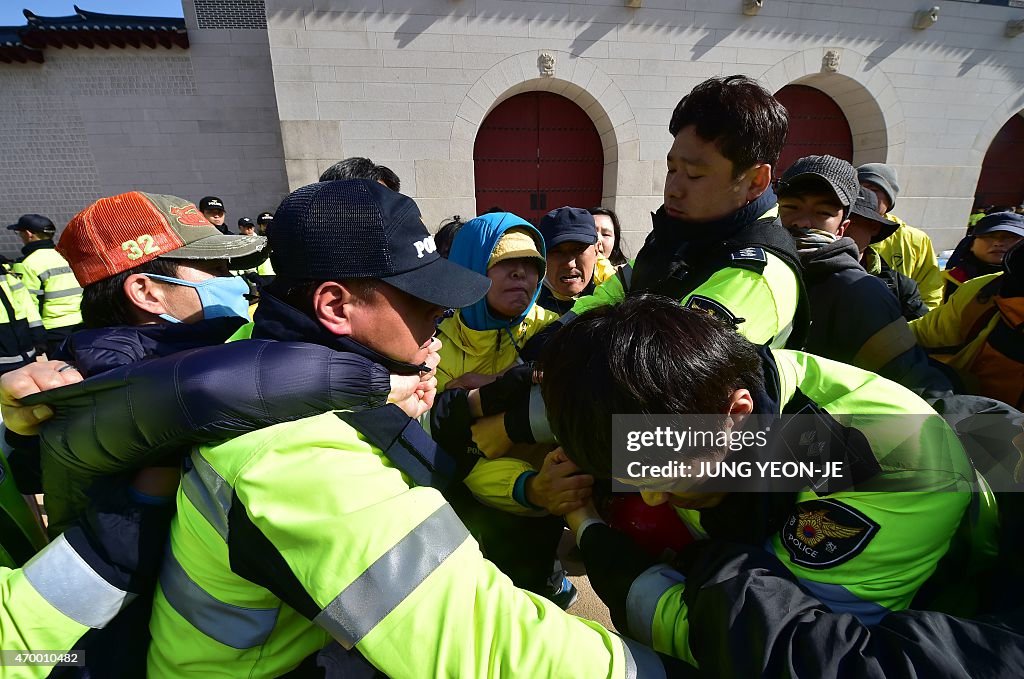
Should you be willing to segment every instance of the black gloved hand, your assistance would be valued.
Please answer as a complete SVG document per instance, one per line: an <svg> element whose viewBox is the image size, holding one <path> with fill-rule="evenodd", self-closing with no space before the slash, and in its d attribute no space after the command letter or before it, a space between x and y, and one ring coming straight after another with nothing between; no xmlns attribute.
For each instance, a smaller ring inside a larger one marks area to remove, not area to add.
<svg viewBox="0 0 1024 679"><path fill-rule="evenodd" d="M493 382L480 388L479 392L482 412L484 416L492 415L523 407L523 403L528 405L530 390L533 385L533 375L536 367L532 362L514 366L506 371L503 375Z"/></svg>

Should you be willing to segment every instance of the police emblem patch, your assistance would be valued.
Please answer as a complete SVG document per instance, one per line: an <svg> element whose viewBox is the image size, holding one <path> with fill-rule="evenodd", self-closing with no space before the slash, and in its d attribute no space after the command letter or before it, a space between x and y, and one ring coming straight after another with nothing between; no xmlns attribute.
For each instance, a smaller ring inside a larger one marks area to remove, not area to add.
<svg viewBox="0 0 1024 679"><path fill-rule="evenodd" d="M796 505L780 532L780 538L794 564L813 569L824 569L831 568L846 562L860 554L879 531L880 526L862 513L840 502L833 500L813 500Z"/></svg>
<svg viewBox="0 0 1024 679"><path fill-rule="evenodd" d="M730 259L734 261L740 260L757 261L755 262L767 263L767 257L763 248L755 247L746 247L730 253Z"/></svg>
<svg viewBox="0 0 1024 679"><path fill-rule="evenodd" d="M727 307L712 299L699 295L692 295L685 304L685 308L693 310L700 311L715 317L724 322L736 326L746 320L736 316L729 311Z"/></svg>

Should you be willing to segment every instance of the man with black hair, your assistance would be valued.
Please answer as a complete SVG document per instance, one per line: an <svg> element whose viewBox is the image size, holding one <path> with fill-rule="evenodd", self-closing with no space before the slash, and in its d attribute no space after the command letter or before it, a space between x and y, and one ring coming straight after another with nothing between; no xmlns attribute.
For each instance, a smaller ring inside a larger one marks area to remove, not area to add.
<svg viewBox="0 0 1024 679"><path fill-rule="evenodd" d="M384 166L375 164L372 160L362 157L350 157L336 163L322 173L319 178L320 182L350 179L365 179L377 182L396 192L400 191L401 185L400 179L391 169Z"/></svg>
<svg viewBox="0 0 1024 679"><path fill-rule="evenodd" d="M891 611L906 608L947 550L969 500L974 471L954 431L925 402L901 386L865 371L805 353L754 345L712 315L683 309L667 298L644 295L589 312L559 332L546 348L542 389L551 427L563 447L568 471L581 470L601 478L626 477L628 457L613 459L613 414L701 415L732 431L743 431L750 421L760 430L770 423L768 446L745 445L741 450L692 447L670 459L694 465L706 460L767 460L784 451L803 463L823 454L831 460L844 459L844 472L824 487L818 477L803 477L801 490L742 492L677 485L651 487L634 478L649 505L670 502L695 534L765 548L781 559L804 587L836 612L850 612L868 624L876 623ZM605 526L592 507L568 514L594 588L611 609L615 626L658 650L693 662L686 619L687 583L678 572L637 551L622 535Z"/></svg>
<svg viewBox="0 0 1024 679"><path fill-rule="evenodd" d="M653 215L653 230L636 258L628 292L619 277L611 277L590 296L579 299L571 312L573 316L598 306L620 302L629 294L649 292L669 296L685 306L711 313L731 324L752 341L778 347L802 344L807 322L806 302L801 283L799 258L788 234L779 221L775 195L771 187L772 171L787 136L788 118L785 109L762 86L744 75L711 78L697 86L677 104L668 127L674 141L668 153L663 206ZM572 320L568 314L560 323Z"/></svg>
<svg viewBox="0 0 1024 679"><path fill-rule="evenodd" d="M806 337L809 315L798 252L779 219L775 193L771 188L772 168L777 162L788 131L788 116L784 107L756 81L740 75L707 79L679 101L668 128L674 140L668 153L663 205L653 216L653 229L634 262L628 291L623 276L612 276L526 345L520 355L525 360L536 359L548 337L581 313L604 305L620 303L630 294L653 293L670 297L684 306L709 313L730 324L751 341L776 347L801 347ZM512 401L500 405L508 408L505 426L508 441L533 443L542 429L543 409Z"/></svg>

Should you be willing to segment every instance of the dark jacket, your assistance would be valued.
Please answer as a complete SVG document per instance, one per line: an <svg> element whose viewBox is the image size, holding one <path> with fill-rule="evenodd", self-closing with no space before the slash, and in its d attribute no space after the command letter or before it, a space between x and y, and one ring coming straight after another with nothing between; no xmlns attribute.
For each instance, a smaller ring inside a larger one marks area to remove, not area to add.
<svg viewBox="0 0 1024 679"><path fill-rule="evenodd" d="M895 298L880 279L867 273L858 261L858 249L853 239L842 238L802 256L804 279L810 302L811 323L804 349L810 353L847 363L879 374L916 391L941 392L951 391L952 387L942 373L930 366L927 355L917 344Z"/></svg>
<svg viewBox="0 0 1024 679"><path fill-rule="evenodd" d="M900 677L1019 677L1024 669L1024 609L998 616L973 621L930 611L907 610L889 614L877 626L867 627L851 614L836 614L802 590L784 566L772 556L759 549L704 540L685 551L676 565L687 578L685 594L691 631L691 648L699 665L719 676L742 677L857 677L893 679ZM1019 590L1019 581L1004 584Z"/></svg>
<svg viewBox="0 0 1024 679"><path fill-rule="evenodd" d="M364 408L383 404L391 387L387 369L357 354L340 352L321 346L294 342L246 341L218 347L230 334L224 324L215 331L205 322L191 326L151 326L110 329L95 334L88 345L77 344L75 356L85 359L85 370L94 375L85 381L23 399L26 404L46 403L57 406L55 418L42 429L43 477L51 534L56 535L86 506L85 489L98 477L163 462L167 455L174 459L193 444L228 439L247 431L340 408ZM176 351L191 342L199 348ZM188 339L189 327L199 335Z"/></svg>
<svg viewBox="0 0 1024 679"><path fill-rule="evenodd" d="M895 270L879 255L870 246L864 254L863 267L871 274L882 280L899 302L902 315L909 321L919 318L928 313L929 309L922 299L916 281Z"/></svg>
<svg viewBox="0 0 1024 679"><path fill-rule="evenodd" d="M942 274L944 283L943 294L943 301L947 300L962 284L971 279L1004 271L1002 265L993 265L982 262L973 255L972 248L975 237L969 234L959 242L949 259Z"/></svg>

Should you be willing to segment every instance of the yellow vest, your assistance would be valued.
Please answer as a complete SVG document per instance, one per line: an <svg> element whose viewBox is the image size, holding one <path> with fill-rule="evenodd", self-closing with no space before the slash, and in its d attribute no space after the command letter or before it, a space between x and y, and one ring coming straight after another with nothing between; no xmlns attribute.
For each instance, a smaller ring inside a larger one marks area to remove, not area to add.
<svg viewBox="0 0 1024 679"><path fill-rule="evenodd" d="M82 289L68 263L53 247L44 247L30 253L21 262L14 265L14 271L19 275L31 294L35 296L40 302L42 324L47 329L59 328L83 323L80 308L82 297Z"/></svg>
<svg viewBox="0 0 1024 679"><path fill-rule="evenodd" d="M889 214L885 217L901 226L890 237L871 246L877 254L881 255L893 269L917 282L922 300L930 309L937 307L942 301L943 282L931 239L924 231L908 225L895 215Z"/></svg>

